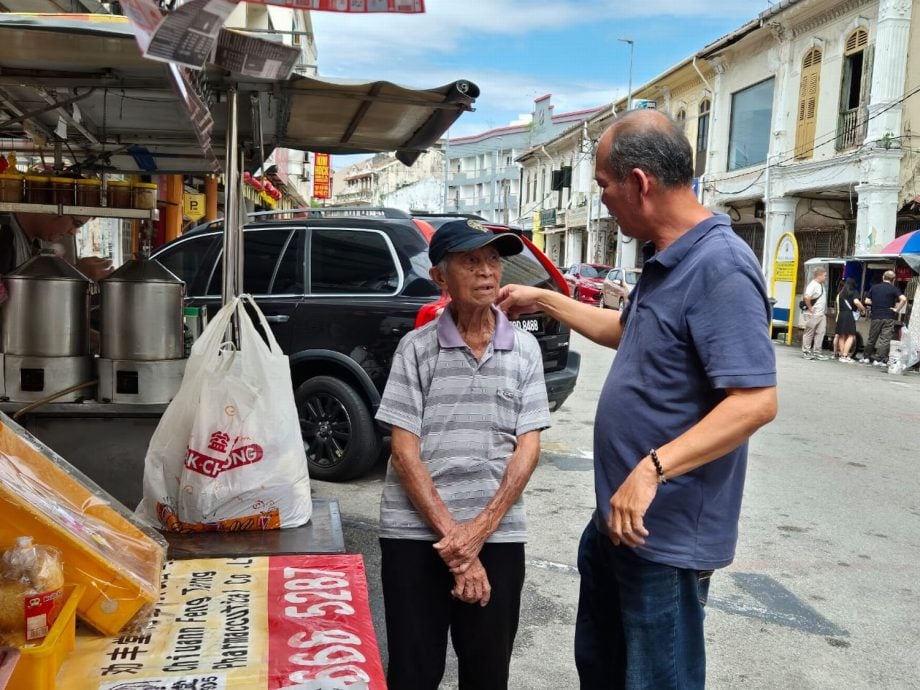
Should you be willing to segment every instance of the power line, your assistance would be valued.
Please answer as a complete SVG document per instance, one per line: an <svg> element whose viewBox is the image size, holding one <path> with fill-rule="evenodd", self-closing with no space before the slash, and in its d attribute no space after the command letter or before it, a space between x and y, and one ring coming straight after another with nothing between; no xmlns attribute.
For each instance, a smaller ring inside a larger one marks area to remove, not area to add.
<svg viewBox="0 0 920 690"><path fill-rule="evenodd" d="M720 191L715 186L716 182L712 182L712 189L717 193L727 196L734 196L745 192L755 185L763 175L768 167L780 167L787 163L796 159L795 148L776 154L785 157L773 163L764 164L756 179L743 189L730 192ZM891 109L901 104L920 91L920 85L907 92L899 98L865 119L866 124ZM815 150L837 140L838 132L836 130L822 134L814 144L811 150ZM729 177L723 177L718 180L719 184L752 174L753 170L749 170ZM847 158L856 155L867 148L867 141L863 143L856 151L846 154ZM904 137L893 137L893 141Z"/></svg>

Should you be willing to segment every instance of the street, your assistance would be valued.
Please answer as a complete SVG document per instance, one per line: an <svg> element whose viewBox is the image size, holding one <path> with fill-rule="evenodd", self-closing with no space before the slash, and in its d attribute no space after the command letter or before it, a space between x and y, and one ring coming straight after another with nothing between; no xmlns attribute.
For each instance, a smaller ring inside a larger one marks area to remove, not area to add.
<svg viewBox="0 0 920 690"><path fill-rule="evenodd" d="M802 359L798 348L776 345L780 408L777 419L753 438L736 562L713 576L707 618L708 688L920 688L920 664L913 643L920 635L920 589L915 571L920 555L920 509L916 463L920 431L920 375L891 376L875 368ZM544 433L542 459L525 493L531 527L521 621L511 672L511 688L575 688L578 684L572 653L578 578L575 562L578 537L593 508L592 433L597 398L614 353L573 334L572 347L583 355L577 391L553 417L553 428ZM339 499L348 550L364 554L381 652L386 662L386 644L379 581L379 554L375 531L384 468L382 463L369 477L345 485L313 481L314 495ZM456 688L456 662L449 657L443 688Z"/></svg>

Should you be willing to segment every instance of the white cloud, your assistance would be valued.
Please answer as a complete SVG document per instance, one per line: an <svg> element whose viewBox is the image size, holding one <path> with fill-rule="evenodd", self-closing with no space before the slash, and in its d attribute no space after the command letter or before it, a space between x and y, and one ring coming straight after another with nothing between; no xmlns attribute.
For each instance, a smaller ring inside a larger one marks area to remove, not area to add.
<svg viewBox="0 0 920 690"><path fill-rule="evenodd" d="M383 79L418 88L430 88L465 78L479 85L481 92L473 113L463 114L450 136L461 136L508 125L538 97L550 93L557 113L596 107L626 95L626 70L618 67L612 75L603 65L579 64L564 44L533 46L532 31L587 38L589 30L601 28L615 36L624 22L645 24L654 19L692 32L697 20L717 21L735 29L768 7L766 0L551 0L426 0L426 13L419 15L374 14L358 15L323 12L312 13L320 71L323 76L356 79ZM535 68L532 74L516 60L496 57L485 67L472 58L488 44L491 56L523 50L521 46L560 53L560 59L572 59L571 73L578 76L550 76L545 69ZM698 49L716 37L700 35ZM621 47L616 65L625 60L625 47Z"/></svg>

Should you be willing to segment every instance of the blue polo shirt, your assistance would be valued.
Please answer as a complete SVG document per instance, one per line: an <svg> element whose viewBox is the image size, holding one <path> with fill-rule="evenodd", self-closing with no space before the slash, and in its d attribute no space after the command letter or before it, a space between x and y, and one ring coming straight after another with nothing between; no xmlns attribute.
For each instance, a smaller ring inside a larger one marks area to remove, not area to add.
<svg viewBox="0 0 920 690"><path fill-rule="evenodd" d="M769 334L770 306L759 263L746 243L732 231L728 216L716 215L698 224L663 251L648 259L621 320L625 330L599 400L595 428L595 483L597 503L596 524L605 534L611 496L650 449L666 444L696 424L725 397L724 389L776 386L775 356ZM650 534L637 554L649 560L678 567L702 570L728 566L734 556L747 457L747 442L727 455L661 485L643 521Z"/></svg>

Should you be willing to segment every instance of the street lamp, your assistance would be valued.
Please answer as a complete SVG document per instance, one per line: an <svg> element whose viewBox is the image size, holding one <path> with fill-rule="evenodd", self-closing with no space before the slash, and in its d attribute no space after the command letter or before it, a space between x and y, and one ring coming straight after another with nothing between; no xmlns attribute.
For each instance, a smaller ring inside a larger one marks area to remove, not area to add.
<svg viewBox="0 0 920 690"><path fill-rule="evenodd" d="M627 111L631 109L632 101L632 86L633 64L633 60L634 40L627 38L617 38L618 41L629 44L629 56L628 79L627 108L626 106Z"/></svg>
<svg viewBox="0 0 920 690"><path fill-rule="evenodd" d="M631 110L632 102L632 85L633 61L634 41L629 38L619 38L617 40L629 45L628 89L627 96L627 111ZM624 242L624 236L618 220L617 222L617 237L615 259L615 266L622 266L623 254L622 249Z"/></svg>

